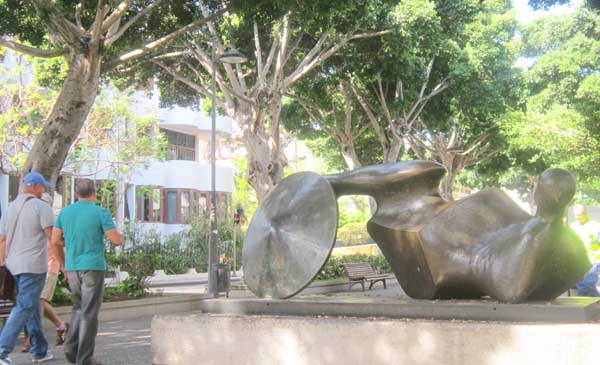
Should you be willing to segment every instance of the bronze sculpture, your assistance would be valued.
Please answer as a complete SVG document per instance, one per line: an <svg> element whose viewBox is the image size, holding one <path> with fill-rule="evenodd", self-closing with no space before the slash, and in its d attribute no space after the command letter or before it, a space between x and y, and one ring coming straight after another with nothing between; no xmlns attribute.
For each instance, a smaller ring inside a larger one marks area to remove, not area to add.
<svg viewBox="0 0 600 365"><path fill-rule="evenodd" d="M565 209L575 193L575 181L571 174L562 169L550 169L542 174L534 194L538 209L534 216L525 212L499 189L487 189L456 201L447 202L438 195L438 185L445 172L444 167L428 161L409 161L365 167L346 173L322 177L332 186L335 196L358 194L374 196L378 208L366 227L381 249L403 289L411 297L420 299L477 298L488 295L501 301L514 303L537 300L551 300L572 286L583 276L590 266L583 244L577 236L563 221ZM277 259L279 271L271 270L268 257L263 257L259 267L249 253L260 239L272 248L279 245L263 232L274 231L285 221L289 247L294 245L296 232L310 229L316 241L320 236L330 250L321 250L318 259L312 252L311 263L324 263L333 245L329 240L331 235L331 220L313 220L314 228L290 224L290 218L283 217L266 225L257 223L263 220L259 217L256 224L253 217L244 251L244 262L252 277L257 272L269 272L269 280L259 283L247 277L248 286L259 296L290 297L309 283L305 279L301 285L282 284L281 278L290 276L285 263L303 264L303 256L296 254ZM320 198L307 205L305 211L294 212L294 220L300 222L302 216L312 216L323 208L327 200ZM283 291L267 289L275 284L287 289ZM304 277L317 275L319 270L305 273ZM296 186L302 186L301 179L296 178ZM301 243L294 251L303 252ZM302 196L311 195L305 188ZM285 207L286 200L277 202Z"/></svg>

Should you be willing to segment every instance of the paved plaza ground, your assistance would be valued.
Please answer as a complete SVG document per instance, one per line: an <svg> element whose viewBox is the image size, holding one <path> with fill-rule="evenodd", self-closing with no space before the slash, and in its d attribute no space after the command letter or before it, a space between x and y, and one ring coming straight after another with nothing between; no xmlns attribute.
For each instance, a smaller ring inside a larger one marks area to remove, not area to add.
<svg viewBox="0 0 600 365"><path fill-rule="evenodd" d="M121 321L101 322L96 344L96 357L106 365L143 365L151 364L151 316L131 320ZM363 293L355 286L352 291L352 296L369 296L406 297L398 285L392 285L387 289L376 289ZM196 294L206 291L203 285L186 285L182 286L171 286L157 289L167 294ZM48 364L69 364L65 359L62 346L55 348L55 332L46 330L52 352L56 359ZM15 352L11 356L15 364L31 364L31 355ZM231 292L230 298L254 297L249 291L235 290ZM348 292L328 294L332 296L341 295L348 295ZM16 348L18 350L22 343L20 338Z"/></svg>
<svg viewBox="0 0 600 365"><path fill-rule="evenodd" d="M146 365L151 364L151 331L150 327L152 317L144 317L133 320L105 322L101 322L96 342L96 351L97 359L107 365ZM51 352L55 355L55 360L47 363L59 365L69 364L65 359L62 346L58 347L54 346L55 340L55 334L50 331L45 331L49 339ZM16 353L11 354L12 361L16 364L31 364L31 354ZM18 350L21 345L21 338L16 349Z"/></svg>

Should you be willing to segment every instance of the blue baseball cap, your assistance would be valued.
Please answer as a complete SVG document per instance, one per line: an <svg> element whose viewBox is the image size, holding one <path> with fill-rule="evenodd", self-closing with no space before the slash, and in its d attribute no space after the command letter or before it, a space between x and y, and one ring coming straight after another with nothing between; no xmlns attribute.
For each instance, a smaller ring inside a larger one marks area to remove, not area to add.
<svg viewBox="0 0 600 365"><path fill-rule="evenodd" d="M25 184L29 186L42 185L47 189L50 189L50 183L40 174L36 172L30 172L25 176L23 180Z"/></svg>

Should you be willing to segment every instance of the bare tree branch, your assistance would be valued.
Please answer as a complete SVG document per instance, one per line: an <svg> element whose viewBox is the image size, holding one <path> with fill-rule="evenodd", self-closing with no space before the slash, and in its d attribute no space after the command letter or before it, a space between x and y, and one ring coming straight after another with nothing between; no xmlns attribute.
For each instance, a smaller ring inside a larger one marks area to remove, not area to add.
<svg viewBox="0 0 600 365"><path fill-rule="evenodd" d="M41 49L25 45L8 39L4 37L0 37L0 47L6 47L14 50L21 53L36 57L49 58L57 57L64 55L68 53L68 49Z"/></svg>
<svg viewBox="0 0 600 365"><path fill-rule="evenodd" d="M348 36L341 36L333 45L326 49L322 49L323 44L330 34L330 30L324 33L315 46L303 60L294 72L285 79L283 87L288 88L291 84L299 79L332 56L341 48L349 42L353 40L376 37L390 33L392 30L386 30L377 32L361 33Z"/></svg>
<svg viewBox="0 0 600 365"><path fill-rule="evenodd" d="M120 38L121 38L124 33L134 24L140 19L151 12L154 8L162 2L162 0L157 0L152 3L143 9L132 18L119 28L118 31L108 38L105 42L106 46L109 47Z"/></svg>
<svg viewBox="0 0 600 365"><path fill-rule="evenodd" d="M259 33L258 30L258 26L255 20L254 19L253 26L254 37L255 47L255 54L258 77L260 80L264 80L264 74L262 60L262 51L260 43Z"/></svg>
<svg viewBox="0 0 600 365"><path fill-rule="evenodd" d="M389 107L386 100L386 96L383 90L381 77L379 74L377 80L378 85L378 89L375 92L378 97L389 126L390 130L395 130L396 128L394 121L394 119L391 114Z"/></svg>
<svg viewBox="0 0 600 365"><path fill-rule="evenodd" d="M289 40L289 11L283 18L282 27L280 38L281 39L279 49L275 66L275 70L273 74L272 86L273 90L280 82L283 78L283 63L285 58Z"/></svg>
<svg viewBox="0 0 600 365"><path fill-rule="evenodd" d="M100 40L103 33L102 30L102 22L104 18L108 13L110 9L108 5L105 6L105 0L98 0L96 14L95 19L90 29L91 36L90 45L93 47L98 47L100 44Z"/></svg>
<svg viewBox="0 0 600 365"><path fill-rule="evenodd" d="M204 86L199 84L184 76L183 76L161 62L156 60L150 61L164 70L169 74L176 80L181 82L185 84L196 91L207 97L212 98L212 94L210 90ZM224 106L217 97L216 99L218 104L220 103L223 107Z"/></svg>
<svg viewBox="0 0 600 365"><path fill-rule="evenodd" d="M188 50L184 50L186 51L178 51L170 52L160 55L153 57L154 60L167 59L174 58L178 58L187 55L191 54L192 53Z"/></svg>
<svg viewBox="0 0 600 365"><path fill-rule="evenodd" d="M86 32L65 18L57 8L53 1L47 0L31 0L37 13L44 15L44 19L48 19L46 25L58 34L60 34L64 41L73 47L78 47L79 39L90 36Z"/></svg>
<svg viewBox="0 0 600 365"><path fill-rule="evenodd" d="M126 53L112 60L107 62L103 65L103 69L107 70L123 63L128 62L143 56L169 43L179 36L200 27L206 23L219 17L230 9L226 7L211 15L195 21L169 34L149 43L142 47Z"/></svg>
<svg viewBox="0 0 600 365"><path fill-rule="evenodd" d="M103 20L101 28L102 32L103 33L107 32L113 25L120 21L123 15L128 11L129 7L134 0L123 0L107 18Z"/></svg>
<svg viewBox="0 0 600 365"><path fill-rule="evenodd" d="M429 82L430 76L433 66L435 60L435 56L433 56L430 61L428 65L425 77L419 94L419 98L423 98L427 85Z"/></svg>
<svg viewBox="0 0 600 365"><path fill-rule="evenodd" d="M350 83L351 89L365 112L382 147L386 150L389 146L389 144L385 132L373 112L373 108L371 107L366 99L358 89L352 80Z"/></svg>
<svg viewBox="0 0 600 365"><path fill-rule="evenodd" d="M83 9L82 0L80 0L77 6L76 7L75 17L76 19L76 24L83 32L84 28L81 21L81 14Z"/></svg>
<svg viewBox="0 0 600 365"><path fill-rule="evenodd" d="M300 34L296 39L291 47L290 47L286 57L283 62L283 66L285 66L291 58L293 54L296 50L298 47L300 43L303 38L304 33L300 33Z"/></svg>

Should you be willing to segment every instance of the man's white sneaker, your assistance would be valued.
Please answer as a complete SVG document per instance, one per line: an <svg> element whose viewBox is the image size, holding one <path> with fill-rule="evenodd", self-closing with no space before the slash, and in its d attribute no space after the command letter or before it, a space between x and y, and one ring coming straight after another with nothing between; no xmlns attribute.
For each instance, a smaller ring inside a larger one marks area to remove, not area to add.
<svg viewBox="0 0 600 365"><path fill-rule="evenodd" d="M48 352L43 358L39 358L35 359L35 358L31 361L34 363L40 363L52 360L54 358L52 354Z"/></svg>
<svg viewBox="0 0 600 365"><path fill-rule="evenodd" d="M8 357L4 358L0 358L0 365L13 365L13 363L11 359L9 358L11 357Z"/></svg>

